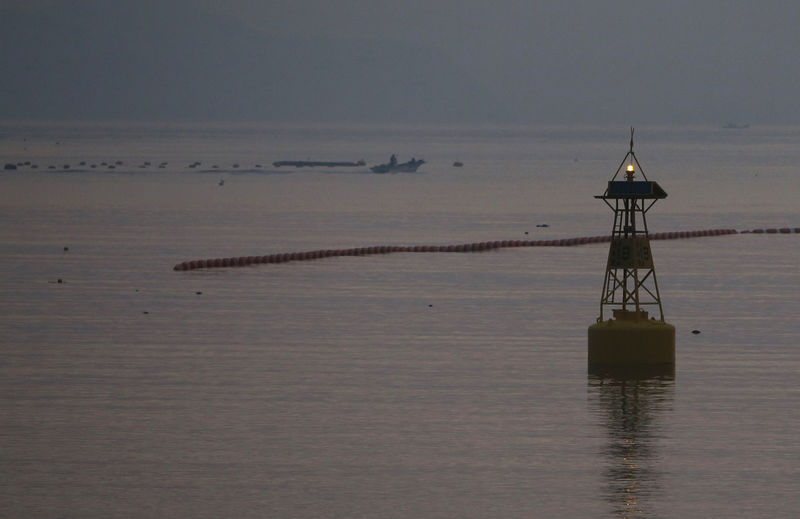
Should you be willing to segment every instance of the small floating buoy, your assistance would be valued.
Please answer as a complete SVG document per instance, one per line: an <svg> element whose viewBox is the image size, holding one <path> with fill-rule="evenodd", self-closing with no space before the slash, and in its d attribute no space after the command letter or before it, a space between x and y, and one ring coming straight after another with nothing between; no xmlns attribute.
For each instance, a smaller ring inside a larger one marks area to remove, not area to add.
<svg viewBox="0 0 800 519"><path fill-rule="evenodd" d="M197 295L202 295L202 292L201 291L197 291L196 294Z"/></svg>
<svg viewBox="0 0 800 519"><path fill-rule="evenodd" d="M429 304L428 307L431 308L433 307L433 304Z"/></svg>
<svg viewBox="0 0 800 519"><path fill-rule="evenodd" d="M148 313L150 312L146 311L141 312L146 315L146 314L150 314Z"/></svg>
<svg viewBox="0 0 800 519"><path fill-rule="evenodd" d="M69 251L69 247L65 246L63 249L64 253L65 252Z"/></svg>

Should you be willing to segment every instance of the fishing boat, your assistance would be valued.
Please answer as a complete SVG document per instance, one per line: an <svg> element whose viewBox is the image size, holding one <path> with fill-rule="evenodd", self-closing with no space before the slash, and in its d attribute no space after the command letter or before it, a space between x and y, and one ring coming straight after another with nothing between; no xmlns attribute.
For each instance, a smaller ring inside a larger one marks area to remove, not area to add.
<svg viewBox="0 0 800 519"><path fill-rule="evenodd" d="M371 167L370 170L375 173L386 173L409 172L416 172L417 170L425 161L421 159L418 160L414 158L407 162L402 163L398 163L395 155L392 154L389 163L381 164Z"/></svg>

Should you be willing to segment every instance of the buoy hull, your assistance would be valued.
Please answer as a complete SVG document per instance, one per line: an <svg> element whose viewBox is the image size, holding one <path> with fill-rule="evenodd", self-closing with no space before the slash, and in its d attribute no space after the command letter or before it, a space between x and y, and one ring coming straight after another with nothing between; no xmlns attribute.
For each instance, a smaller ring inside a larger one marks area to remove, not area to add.
<svg viewBox="0 0 800 519"><path fill-rule="evenodd" d="M673 325L664 322L651 320L642 320L632 321L611 319L591 325L588 330L588 362L590 366L647 366L663 364L675 364L675 329Z"/></svg>

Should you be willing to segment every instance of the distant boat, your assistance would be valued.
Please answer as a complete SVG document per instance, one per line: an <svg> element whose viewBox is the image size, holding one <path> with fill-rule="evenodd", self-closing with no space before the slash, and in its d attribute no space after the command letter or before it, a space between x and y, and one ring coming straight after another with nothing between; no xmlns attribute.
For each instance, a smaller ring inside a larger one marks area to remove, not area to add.
<svg viewBox="0 0 800 519"><path fill-rule="evenodd" d="M453 164L453 167L463 167L463 163L459 161L455 161Z"/></svg>
<svg viewBox="0 0 800 519"><path fill-rule="evenodd" d="M725 129L745 129L750 127L749 123L736 123L730 122L723 125L724 130Z"/></svg>
<svg viewBox="0 0 800 519"><path fill-rule="evenodd" d="M414 158L407 162L403 163L398 163L395 155L393 154L388 163L376 165L370 168L371 171L375 173L386 173L409 172L416 172L421 165L425 163L423 159L418 160Z"/></svg>

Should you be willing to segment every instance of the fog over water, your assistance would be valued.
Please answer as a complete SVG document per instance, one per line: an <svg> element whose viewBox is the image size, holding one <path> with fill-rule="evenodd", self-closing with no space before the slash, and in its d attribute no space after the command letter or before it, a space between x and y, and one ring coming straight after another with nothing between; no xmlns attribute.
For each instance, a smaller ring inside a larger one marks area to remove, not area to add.
<svg viewBox="0 0 800 519"><path fill-rule="evenodd" d="M0 99L0 118L77 118L311 121L496 122L709 122L792 123L800 120L795 94L800 84L800 67L794 57L800 39L794 23L800 18L800 6L793 2L693 2L645 3L629 1L495 2L435 0L422 2L346 1L196 2L75 2L71 1L0 2L0 65L6 71Z"/></svg>

